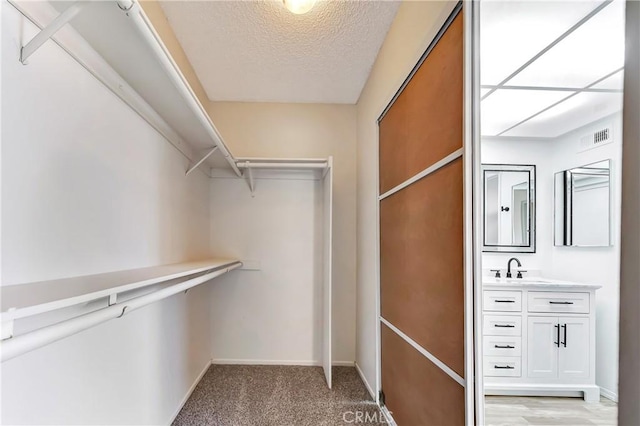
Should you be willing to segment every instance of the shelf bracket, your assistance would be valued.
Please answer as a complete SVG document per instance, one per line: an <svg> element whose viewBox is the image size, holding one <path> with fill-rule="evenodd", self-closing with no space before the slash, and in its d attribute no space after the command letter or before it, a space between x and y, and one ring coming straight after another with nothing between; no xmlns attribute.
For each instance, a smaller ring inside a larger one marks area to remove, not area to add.
<svg viewBox="0 0 640 426"><path fill-rule="evenodd" d="M185 176L187 176L192 172L200 165L210 156L218 149L218 146L215 146L202 158L187 170Z"/></svg>
<svg viewBox="0 0 640 426"><path fill-rule="evenodd" d="M26 64L27 59L41 46L59 30L71 20L80 13L83 8L91 2L79 1L69 7L44 28L25 45L20 50L20 61L22 64Z"/></svg>
<svg viewBox="0 0 640 426"><path fill-rule="evenodd" d="M253 177L252 170L248 161L246 161L245 164L245 172L248 176L248 182L252 198L253 197L255 196L254 192L255 186Z"/></svg>
<svg viewBox="0 0 640 426"><path fill-rule="evenodd" d="M9 339L9 338L13 337L14 331L14 323L15 319L12 318L10 319L2 322L1 327L1 340ZM16 310L15 308L12 308L8 309L7 313L9 313Z"/></svg>
<svg viewBox="0 0 640 426"><path fill-rule="evenodd" d="M109 295L108 306L111 306L116 304L117 302L117 293L114 293Z"/></svg>

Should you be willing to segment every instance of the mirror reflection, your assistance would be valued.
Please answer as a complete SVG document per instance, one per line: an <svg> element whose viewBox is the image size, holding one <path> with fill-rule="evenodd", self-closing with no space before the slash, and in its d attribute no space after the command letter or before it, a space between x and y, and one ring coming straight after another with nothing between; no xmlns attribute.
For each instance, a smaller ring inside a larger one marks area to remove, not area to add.
<svg viewBox="0 0 640 426"><path fill-rule="evenodd" d="M611 245L610 230L610 212L611 208L610 199L610 159L557 173L555 177L555 246L607 246Z"/></svg>
<svg viewBox="0 0 640 426"><path fill-rule="evenodd" d="M482 166L484 189L484 251L525 252L532 252L536 249L534 242L535 238L533 222L534 212L534 192L535 166L527 165L496 165L486 164Z"/></svg>

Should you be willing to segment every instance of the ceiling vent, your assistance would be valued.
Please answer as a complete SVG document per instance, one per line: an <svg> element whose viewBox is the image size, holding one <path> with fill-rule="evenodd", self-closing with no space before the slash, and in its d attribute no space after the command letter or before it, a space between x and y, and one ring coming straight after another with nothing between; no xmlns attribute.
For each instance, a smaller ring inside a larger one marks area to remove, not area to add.
<svg viewBox="0 0 640 426"><path fill-rule="evenodd" d="M583 152L613 142L612 126L607 126L607 127L584 136L580 140L579 148L578 152Z"/></svg>

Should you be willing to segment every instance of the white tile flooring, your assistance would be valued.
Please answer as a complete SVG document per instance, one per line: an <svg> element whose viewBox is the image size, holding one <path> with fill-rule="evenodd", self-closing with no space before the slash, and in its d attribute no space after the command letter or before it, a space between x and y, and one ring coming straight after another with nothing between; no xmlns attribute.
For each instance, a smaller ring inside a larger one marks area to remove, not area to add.
<svg viewBox="0 0 640 426"><path fill-rule="evenodd" d="M547 426L556 425L589 426L593 425L612 426L617 425L617 403L602 397L599 403L586 403L580 398L527 397L488 396L485 399L485 421L487 426L516 425L543 425Z"/></svg>

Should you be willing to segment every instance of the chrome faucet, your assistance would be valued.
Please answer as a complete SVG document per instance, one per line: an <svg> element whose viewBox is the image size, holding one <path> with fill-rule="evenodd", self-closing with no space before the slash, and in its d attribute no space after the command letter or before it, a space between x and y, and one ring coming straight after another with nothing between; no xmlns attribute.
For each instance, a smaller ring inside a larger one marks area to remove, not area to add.
<svg viewBox="0 0 640 426"><path fill-rule="evenodd" d="M511 265L512 261L516 261L516 262L519 268L520 267L522 266L520 261L517 258L513 257L514 258L510 258L508 262L508 266L507 271L506 278L512 278L511 267ZM518 272L518 278L522 278L521 272Z"/></svg>

